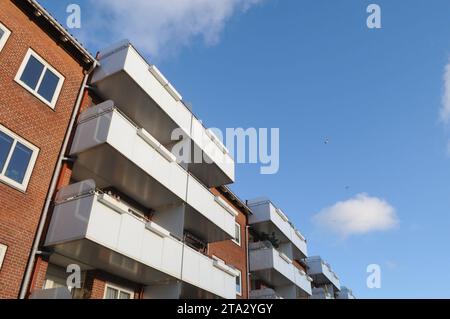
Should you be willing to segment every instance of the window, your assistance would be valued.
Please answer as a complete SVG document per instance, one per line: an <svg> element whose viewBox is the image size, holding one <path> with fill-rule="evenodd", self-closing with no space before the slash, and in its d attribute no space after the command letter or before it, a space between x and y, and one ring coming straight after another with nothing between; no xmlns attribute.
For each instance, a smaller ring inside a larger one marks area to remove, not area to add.
<svg viewBox="0 0 450 319"><path fill-rule="evenodd" d="M0 269L2 268L5 256L6 256L7 249L8 247L6 245L2 244L0 244Z"/></svg>
<svg viewBox="0 0 450 319"><path fill-rule="evenodd" d="M37 55L33 50L29 49L16 76L15 81L17 82L34 95L47 105L54 109L58 98L61 91L64 80L64 77L53 68L44 60Z"/></svg>
<svg viewBox="0 0 450 319"><path fill-rule="evenodd" d="M236 294L240 296L242 295L242 272L236 269L235 270L237 271L238 275L236 277Z"/></svg>
<svg viewBox="0 0 450 319"><path fill-rule="evenodd" d="M104 300L105 299L134 299L134 295L133 291L125 289L109 284L107 284L105 288Z"/></svg>
<svg viewBox="0 0 450 319"><path fill-rule="evenodd" d="M6 43L11 33L9 29L7 29L1 22L0 24L0 51L2 50Z"/></svg>
<svg viewBox="0 0 450 319"><path fill-rule="evenodd" d="M34 146L4 127L0 125L0 180L22 191L26 190L39 150Z"/></svg>
<svg viewBox="0 0 450 319"><path fill-rule="evenodd" d="M233 240L233 242L240 246L241 244L241 228L239 223L235 223L235 236Z"/></svg>

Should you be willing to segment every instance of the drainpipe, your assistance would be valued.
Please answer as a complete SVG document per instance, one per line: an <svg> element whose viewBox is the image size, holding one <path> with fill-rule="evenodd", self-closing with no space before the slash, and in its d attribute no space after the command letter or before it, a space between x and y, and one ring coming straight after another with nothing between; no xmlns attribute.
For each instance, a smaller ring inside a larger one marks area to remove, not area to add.
<svg viewBox="0 0 450 319"><path fill-rule="evenodd" d="M250 299L251 284L250 280L251 280L250 276L249 259L250 258L249 253L249 227L251 226L247 225L246 226L246 234L245 232L246 237L245 241L246 245L246 251L247 259L246 257L247 279L247 299Z"/></svg>
<svg viewBox="0 0 450 319"><path fill-rule="evenodd" d="M85 90L87 87L87 82L90 75L99 63L95 60L92 66L85 75L83 81L79 94L76 101L75 107L70 120L68 129L66 133L55 171L53 175L43 211L40 220L35 239L34 240L31 253L28 261L26 270L22 284L19 297L20 299L24 299L26 296L34 266L36 257L39 253L39 246L41 241L49 210L56 188L60 175L66 152L68 147L69 141L73 131L76 118L78 115Z"/></svg>

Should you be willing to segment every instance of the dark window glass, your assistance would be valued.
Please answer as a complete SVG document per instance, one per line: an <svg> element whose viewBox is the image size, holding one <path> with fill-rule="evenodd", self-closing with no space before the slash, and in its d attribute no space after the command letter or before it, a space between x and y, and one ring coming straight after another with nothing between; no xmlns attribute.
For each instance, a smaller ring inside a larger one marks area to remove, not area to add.
<svg viewBox="0 0 450 319"><path fill-rule="evenodd" d="M22 183L30 161L33 152L29 148L18 142L17 143L5 174L6 176L20 184Z"/></svg>
<svg viewBox="0 0 450 319"><path fill-rule="evenodd" d="M45 66L34 57L32 56L31 55L20 79L20 80L29 86L30 88L35 89Z"/></svg>
<svg viewBox="0 0 450 319"><path fill-rule="evenodd" d="M47 70L44 76L39 88L38 93L41 96L49 102L51 102L55 93L55 91L59 82L59 77L57 77L54 73L49 70Z"/></svg>
<svg viewBox="0 0 450 319"><path fill-rule="evenodd" d="M0 29L0 40L1 40L5 32L3 31L5 30Z"/></svg>
<svg viewBox="0 0 450 319"><path fill-rule="evenodd" d="M14 141L13 138L10 137L2 132L0 132L0 172L2 172L6 161L11 149L12 145Z"/></svg>
<svg viewBox="0 0 450 319"><path fill-rule="evenodd" d="M240 226L239 224L235 224L235 241L240 244Z"/></svg>
<svg viewBox="0 0 450 319"><path fill-rule="evenodd" d="M241 276L239 275L235 277L236 279L236 293L240 294L241 292Z"/></svg>

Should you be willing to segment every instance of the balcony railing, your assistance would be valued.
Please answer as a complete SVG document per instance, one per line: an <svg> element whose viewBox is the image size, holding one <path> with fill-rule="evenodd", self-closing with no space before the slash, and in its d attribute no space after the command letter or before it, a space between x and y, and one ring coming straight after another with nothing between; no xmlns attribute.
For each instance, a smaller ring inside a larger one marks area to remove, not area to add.
<svg viewBox="0 0 450 319"><path fill-rule="evenodd" d="M223 298L235 298L235 280L236 272L230 267L225 264L218 265L216 260L195 251L172 236L168 230L153 222L136 217L132 212L133 208L124 202L97 191L93 181L86 181L77 184L73 184L65 188L58 193L45 245L52 248L55 253L141 284L149 286L166 281L177 279Z"/></svg>
<svg viewBox="0 0 450 319"><path fill-rule="evenodd" d="M238 274L235 270L223 262L208 257L193 249L186 245L184 245L183 265L182 280L192 285L200 288L227 299L236 299L236 283L235 278Z"/></svg>
<svg viewBox="0 0 450 319"><path fill-rule="evenodd" d="M291 242L294 248L294 255L295 259L302 259L307 256L307 242L305 237L301 233L289 220L285 213L280 209L276 207L273 203L266 199L256 199L258 200L249 201L248 205L252 209L253 215L250 216L250 223L254 229L269 233L275 232L280 238L282 242Z"/></svg>
<svg viewBox="0 0 450 319"><path fill-rule="evenodd" d="M250 271L258 273L262 280L275 287L280 286L284 286L292 284L299 288L302 294L306 296L311 295L311 283L312 279L305 273L300 271L297 267L295 267L289 257L283 253L278 251L268 242L259 242L249 244Z"/></svg>
<svg viewBox="0 0 450 319"><path fill-rule="evenodd" d="M320 284L332 284L336 290L340 290L340 281L338 277L335 272L330 268L332 267L321 258L317 256L314 257L309 257L304 260L308 267L308 274L313 277L315 281Z"/></svg>
<svg viewBox="0 0 450 319"><path fill-rule="evenodd" d="M235 217L216 198L208 189L178 163L173 155L148 132L131 121L117 109L111 100L90 108L81 115L70 154L77 157L73 171L74 179L83 180L93 178L100 188L114 186L142 204L157 211L161 207L184 203L188 203L191 221L197 221L197 226L202 224L203 234L208 242L224 240L234 237Z"/></svg>
<svg viewBox="0 0 450 319"><path fill-rule="evenodd" d="M102 51L99 55L100 66L95 70L91 82L104 97L114 100L124 113L163 144L173 143L171 134L178 129L193 142L194 150L199 151L210 160L211 164L205 161L192 165L188 165L189 170L206 185L210 187L228 184L235 180L234 162L226 148L212 131L205 128L202 124L183 103L181 96L173 86L155 66L148 63L127 40Z"/></svg>
<svg viewBox="0 0 450 319"><path fill-rule="evenodd" d="M262 288L264 289L251 290L250 293L250 299L283 299L281 296L277 295L276 291L272 289L268 288Z"/></svg>

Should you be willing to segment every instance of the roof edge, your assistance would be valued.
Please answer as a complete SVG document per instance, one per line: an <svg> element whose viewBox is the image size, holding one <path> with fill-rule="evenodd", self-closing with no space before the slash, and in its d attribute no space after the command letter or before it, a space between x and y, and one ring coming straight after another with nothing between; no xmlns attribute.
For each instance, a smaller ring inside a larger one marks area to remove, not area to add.
<svg viewBox="0 0 450 319"><path fill-rule="evenodd" d="M25 9L30 13L33 11L35 18L44 18L48 25L53 28L53 32L59 33L60 37L60 41L67 46L68 42L74 51L75 50L78 53L76 57L81 60L81 62L88 65L91 65L98 61L91 54L87 49L83 47L81 43L64 28L46 9L35 0L16 1L13 3L20 8ZM39 23L39 20L35 21ZM47 26L43 26L43 30L44 28Z"/></svg>
<svg viewBox="0 0 450 319"><path fill-rule="evenodd" d="M253 214L251 209L247 206L245 202L238 197L227 185L224 185L217 187L217 190L231 202L238 208L242 210L246 215L251 215Z"/></svg>

